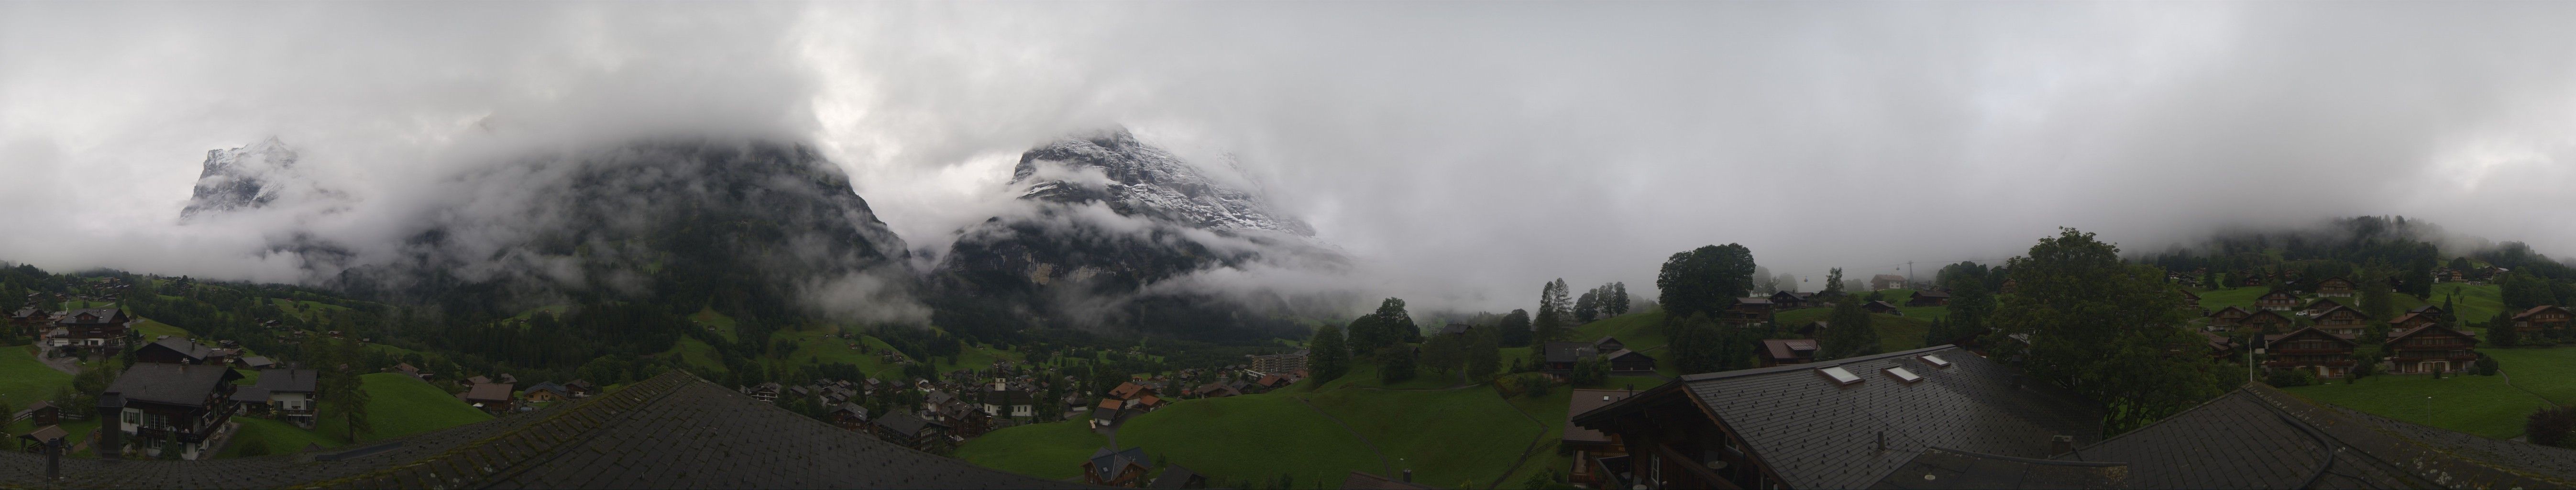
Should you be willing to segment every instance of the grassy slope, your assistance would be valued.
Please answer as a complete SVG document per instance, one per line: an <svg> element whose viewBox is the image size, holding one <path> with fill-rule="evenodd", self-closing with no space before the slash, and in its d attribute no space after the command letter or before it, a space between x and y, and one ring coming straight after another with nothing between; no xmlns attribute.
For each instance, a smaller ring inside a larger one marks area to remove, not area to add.
<svg viewBox="0 0 2576 490"><path fill-rule="evenodd" d="M1170 463L1185 466L1211 477L1211 486L1230 486L1245 480L1273 481L1281 474L1292 475L1293 486L1309 487L1340 482L1349 471L1361 470L1379 473L1385 471L1367 445L1320 413L1291 398L1292 392L1276 392L1266 394L1182 401L1164 409L1124 421L1118 437L1123 445L1144 447L1149 455L1167 457Z"/></svg>
<svg viewBox="0 0 2576 490"><path fill-rule="evenodd" d="M193 334L184 329L149 319L141 319L136 323L136 327L143 335L144 342L152 342L165 335L175 338L186 339L191 338Z"/></svg>
<svg viewBox="0 0 2576 490"><path fill-rule="evenodd" d="M1082 463L1098 449L1107 446L1107 438L1091 430L1085 420L1026 425L999 430L961 444L954 455L977 465L1045 479L1058 480L1080 476Z"/></svg>
<svg viewBox="0 0 2576 490"><path fill-rule="evenodd" d="M714 311L710 308L706 308L690 316L691 320L703 325L715 327L713 331L730 342L738 342L737 322L728 316Z"/></svg>
<svg viewBox="0 0 2576 490"><path fill-rule="evenodd" d="M2489 284L2473 285L2462 283L2442 283L2434 285L2432 297L2426 302L2435 305L2444 304L2445 300L2456 299L2455 305L2458 311L2453 312L2462 324L2483 323L2493 318L2496 314L2504 309L2501 299L2501 291L2499 286Z"/></svg>
<svg viewBox="0 0 2576 490"><path fill-rule="evenodd" d="M493 417L424 382L398 373L374 373L361 376L363 385L370 398L367 408L372 430L359 433L359 441L376 440L426 432L488 420ZM346 424L334 416L337 408L325 404L322 408L322 419L314 431L323 434L344 434Z"/></svg>
<svg viewBox="0 0 2576 490"><path fill-rule="evenodd" d="M714 346L693 338L682 338L676 342L672 349L666 353L676 357L686 364L707 369L713 372L728 372Z"/></svg>
<svg viewBox="0 0 2576 490"><path fill-rule="evenodd" d="M1924 338L1929 331L1929 319L1873 313L1871 317L1871 325L1879 334L1882 352L1892 352L1922 347ZM1828 318L1832 311L1827 308L1808 308L1779 313L1776 317L1784 335L1798 326Z"/></svg>
<svg viewBox="0 0 2576 490"><path fill-rule="evenodd" d="M2240 287L2217 290L2195 291L2200 297L2199 303L2205 310L2214 311L2230 306L2235 306L2249 311L2254 309L2255 299L2269 290L2265 287Z"/></svg>
<svg viewBox="0 0 2576 490"><path fill-rule="evenodd" d="M74 376L51 368L38 361L30 346L0 347L0 402L5 402L11 410L21 410L37 401L49 399L62 389L71 385Z"/></svg>
<svg viewBox="0 0 2576 490"><path fill-rule="evenodd" d="M2478 350L2496 359L2513 386L2536 394L2555 404L2566 405L2576 404L2576 346L2543 349L2525 348L2482 348Z"/></svg>
<svg viewBox="0 0 2576 490"><path fill-rule="evenodd" d="M1313 405L1342 421L1385 453L1397 470L1414 469L1416 481L1443 487L1482 487L1503 475L1546 425L1530 421L1489 387L1442 391L1403 391L1333 390L1313 396ZM1369 470L1372 466L1346 469Z"/></svg>
<svg viewBox="0 0 2576 490"><path fill-rule="evenodd" d="M1545 426L1547 432L1535 453L1509 476L1502 480L1500 488L1524 488L1523 484L1533 473L1550 470L1565 472L1572 466L1571 456L1559 455L1554 446L1559 443L1567 416L1570 394L1567 390L1559 389L1539 398L1521 397L1510 398L1508 402ZM1651 385L1640 384L1640 390Z"/></svg>
<svg viewBox="0 0 2576 490"><path fill-rule="evenodd" d="M2430 412L2432 426L2499 439L2517 437L2523 433L2523 425L2528 415L2544 403L2541 398L2508 386L2501 376L2448 376L2438 379L2427 376L2371 376L2353 384L2334 382L2312 386L2288 388L2290 392L2317 400L2387 417L2421 424L2427 422L2427 397L2431 397Z"/></svg>
<svg viewBox="0 0 2576 490"><path fill-rule="evenodd" d="M900 372L900 366L882 361L879 354L894 351L889 344L870 336L859 336L855 341L869 347L872 353L864 353L849 347L853 339L843 339L829 336L830 330L782 332L773 335L773 339L795 340L799 345L797 350L787 355L790 365L829 363L852 364L873 377L891 379Z"/></svg>

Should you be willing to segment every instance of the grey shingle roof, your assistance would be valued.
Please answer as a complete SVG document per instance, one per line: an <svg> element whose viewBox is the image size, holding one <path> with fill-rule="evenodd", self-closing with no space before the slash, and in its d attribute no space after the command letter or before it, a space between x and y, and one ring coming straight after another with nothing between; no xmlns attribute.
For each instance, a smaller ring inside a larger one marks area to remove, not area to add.
<svg viewBox="0 0 2576 490"><path fill-rule="evenodd" d="M2130 472L2126 464L2044 460L2009 457L1951 450L1936 447L1925 451L1881 479L1869 488L1888 489L2104 489L2124 488Z"/></svg>
<svg viewBox="0 0 2576 490"><path fill-rule="evenodd" d="M2098 439L2101 408L2035 382L2014 387L2017 371L1950 345L1823 362L1684 376L1680 380L1707 407L1742 436L1754 452L1794 488L1863 488L1932 447L2010 457L2045 458L2054 435L2072 435L2079 445ZM1840 387L1815 373L1819 368L1839 366L1862 378L1862 382ZM1924 378L1916 383L1902 383L1881 372L1889 367L1902 367ZM1930 353L1953 363L1951 368L1937 368L1915 358ZM1889 451L1874 451L1878 435L1884 433Z"/></svg>
<svg viewBox="0 0 2576 490"><path fill-rule="evenodd" d="M310 369L269 369L260 371L260 378L256 386L272 393L317 393L318 370Z"/></svg>
<svg viewBox="0 0 2576 490"><path fill-rule="evenodd" d="M2127 462L2131 470L2130 485L2135 488L2388 488L2433 487L2474 488L2561 488L2576 485L2576 451L2494 439L2404 422L2315 403L2267 386L2249 385L2223 397L2150 425L2059 458Z"/></svg>
<svg viewBox="0 0 2576 490"><path fill-rule="evenodd" d="M119 376L106 391L119 394L125 400L189 406L201 404L232 379L236 379L241 376L228 368L217 366L196 366L176 364L138 363Z"/></svg>

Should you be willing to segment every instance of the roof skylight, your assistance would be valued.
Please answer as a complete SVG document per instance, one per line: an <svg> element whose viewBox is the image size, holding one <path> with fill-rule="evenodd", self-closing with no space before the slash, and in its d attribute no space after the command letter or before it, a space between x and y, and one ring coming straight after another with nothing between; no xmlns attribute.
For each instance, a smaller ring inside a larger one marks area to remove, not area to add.
<svg viewBox="0 0 2576 490"><path fill-rule="evenodd" d="M1893 377L1905 383L1913 383L1921 380L1922 377L1911 372L1902 367L1891 367L1885 369L1884 372Z"/></svg>
<svg viewBox="0 0 2576 490"><path fill-rule="evenodd" d="M1919 357L1921 360L1938 368L1946 368L1951 367L1952 363L1935 355L1924 355Z"/></svg>
<svg viewBox="0 0 2576 490"><path fill-rule="evenodd" d="M1838 385L1847 386L1861 382L1861 378L1844 368L1838 366L1821 368L1817 370L1820 374L1829 378Z"/></svg>

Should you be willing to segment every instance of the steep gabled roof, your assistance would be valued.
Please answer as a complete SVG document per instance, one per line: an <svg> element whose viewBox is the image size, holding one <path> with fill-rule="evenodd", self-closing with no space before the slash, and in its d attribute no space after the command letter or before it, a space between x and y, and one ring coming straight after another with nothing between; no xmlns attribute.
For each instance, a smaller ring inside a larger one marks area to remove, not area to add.
<svg viewBox="0 0 2576 490"><path fill-rule="evenodd" d="M318 370L310 369L268 369L260 371L261 376L257 383L258 387L273 393L316 393L318 382Z"/></svg>
<svg viewBox="0 0 2576 490"><path fill-rule="evenodd" d="M2511 320L2521 320L2545 311L2555 310L2564 313L2571 312L2565 308L2553 305L2544 305L2531 308L2512 317Z"/></svg>
<svg viewBox="0 0 2576 490"><path fill-rule="evenodd" d="M226 384L242 376L227 367L153 363L139 363L127 369L105 392L118 394L123 400L149 402L187 406L200 405Z"/></svg>
<svg viewBox="0 0 2576 490"><path fill-rule="evenodd" d="M2398 342L2407 338L2421 334L2446 332L2453 335L2468 339L2472 342L2476 342L2476 337L2468 332L2444 327L2438 324L2427 324L2389 334L2384 344L2394 345Z"/></svg>
<svg viewBox="0 0 2576 490"><path fill-rule="evenodd" d="M1150 469L1150 463L1141 447L1135 447L1120 451L1113 451L1107 448L1098 449L1089 460L1095 477L1103 481L1113 480L1131 465Z"/></svg>
<svg viewBox="0 0 2576 490"><path fill-rule="evenodd" d="M2332 339L2345 344L2357 346L2357 341L2353 338L2331 333L2312 326L2302 328L2283 334L2265 335L2265 344L2267 348L2277 348L2270 345L2305 334L2312 333L2316 336L2320 336Z"/></svg>
<svg viewBox="0 0 2576 490"><path fill-rule="evenodd" d="M1793 488L1860 488L1868 485L1934 447L2013 457L2046 458L2053 436L2072 436L2080 445L2098 438L2102 408L2042 384L2022 382L2018 371L1954 346L1948 345L1832 361L1692 375L1575 417L1578 423L1607 423L1607 417L1678 391L1743 437L1752 454L1765 462ZM1841 368L1861 379L1843 386L1818 374L1823 368ZM1884 371L1890 368L1903 368L1921 377L1920 382L1901 382ZM1949 368L1937 367L1919 356L1935 355L1951 363ZM1875 451L1882 434L1888 451Z"/></svg>

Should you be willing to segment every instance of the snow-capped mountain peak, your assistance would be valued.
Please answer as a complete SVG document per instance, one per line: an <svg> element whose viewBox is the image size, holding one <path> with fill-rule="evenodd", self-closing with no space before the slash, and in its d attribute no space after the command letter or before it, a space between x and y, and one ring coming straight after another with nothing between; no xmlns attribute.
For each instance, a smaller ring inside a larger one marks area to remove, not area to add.
<svg viewBox="0 0 2576 490"><path fill-rule="evenodd" d="M1206 172L1170 152L1138 141L1129 131L1119 129L1088 137L1064 139L1027 151L1014 170L1013 184L1029 186L1020 198L1066 203L1102 202L1122 215L1142 216L1215 231L1263 230L1312 237L1313 229L1298 219L1272 210L1260 196L1245 189L1210 177Z"/></svg>

